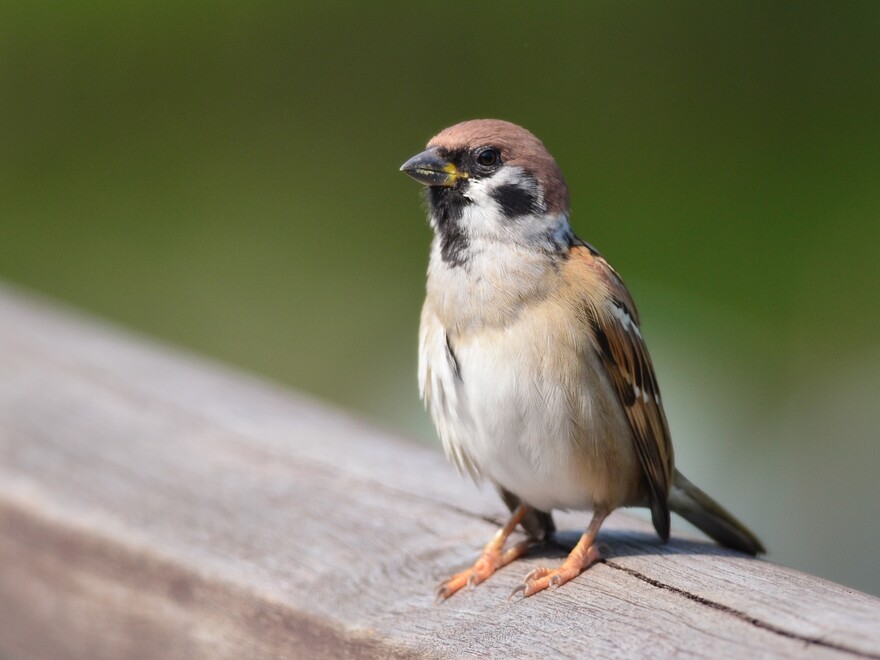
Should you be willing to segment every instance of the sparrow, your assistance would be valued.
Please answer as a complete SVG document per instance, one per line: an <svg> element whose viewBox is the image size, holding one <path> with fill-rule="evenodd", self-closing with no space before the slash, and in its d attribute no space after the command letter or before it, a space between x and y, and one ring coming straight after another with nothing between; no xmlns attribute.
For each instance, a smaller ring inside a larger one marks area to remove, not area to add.
<svg viewBox="0 0 880 660"><path fill-rule="evenodd" d="M425 186L430 225L433 230L425 299L420 322L418 375L420 395L434 423L447 455L461 471L493 483L512 515L486 546L472 567L449 578L438 587L437 600L445 600L464 587L478 584L555 533L552 510L592 510L592 521L560 567L533 569L513 593L526 597L570 581L601 558L595 539L605 518L618 507L649 507L656 534L665 542L670 536L670 511L678 513L722 545L753 555L765 552L757 536L675 469L670 434L655 373L642 333L637 309L621 278L599 252L572 232L568 189L560 169L542 142L526 129L503 120L479 119L453 125L430 139L426 150L406 161L399 169ZM520 524L528 534L526 540L505 548L509 536Z"/></svg>

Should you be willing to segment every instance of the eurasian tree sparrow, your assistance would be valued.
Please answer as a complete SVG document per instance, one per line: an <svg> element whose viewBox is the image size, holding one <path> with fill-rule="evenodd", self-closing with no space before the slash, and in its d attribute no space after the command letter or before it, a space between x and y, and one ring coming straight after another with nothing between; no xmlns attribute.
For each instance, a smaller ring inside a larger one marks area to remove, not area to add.
<svg viewBox="0 0 880 660"><path fill-rule="evenodd" d="M513 516L488 544L472 568L452 576L437 589L442 600L469 584L478 584L553 532L552 509L590 509L595 513L585 533L559 569L534 569L515 591L527 596L571 580L599 559L595 538L604 519L620 506L649 506L655 529L664 542L670 535L670 511L675 511L723 545L754 555L765 551L757 537L675 469L669 432L653 367L640 330L636 308L619 275L595 249L575 236L569 224L569 191L557 165L540 140L521 127L501 120L472 120L447 128L430 141L426 150L407 161L400 169L426 187L431 226L434 230L419 340L419 392L434 422L447 454L460 470L493 482ZM505 541L519 524L531 538L504 550Z"/></svg>

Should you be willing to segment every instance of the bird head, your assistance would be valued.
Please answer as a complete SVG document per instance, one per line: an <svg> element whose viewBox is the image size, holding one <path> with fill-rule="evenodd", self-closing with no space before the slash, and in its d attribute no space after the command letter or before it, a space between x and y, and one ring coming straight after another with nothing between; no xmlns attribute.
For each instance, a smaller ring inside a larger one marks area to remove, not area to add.
<svg viewBox="0 0 880 660"><path fill-rule="evenodd" d="M497 242L542 250L567 248L571 232L568 223L569 201L566 183L555 161L541 141L525 128L502 120L482 119L462 122L442 131L428 142L427 149L408 160L399 169L426 187L431 225L441 241L443 258L450 266L460 266L467 263L475 243Z"/></svg>

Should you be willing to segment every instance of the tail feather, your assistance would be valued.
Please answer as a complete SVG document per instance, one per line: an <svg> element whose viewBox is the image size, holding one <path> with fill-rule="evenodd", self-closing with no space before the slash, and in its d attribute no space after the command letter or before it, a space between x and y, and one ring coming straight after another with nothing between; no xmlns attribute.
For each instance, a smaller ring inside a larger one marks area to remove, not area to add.
<svg viewBox="0 0 880 660"><path fill-rule="evenodd" d="M736 519L719 504L676 470L669 501L671 510L677 513L722 545L752 555L762 554L766 552L761 542L752 532Z"/></svg>

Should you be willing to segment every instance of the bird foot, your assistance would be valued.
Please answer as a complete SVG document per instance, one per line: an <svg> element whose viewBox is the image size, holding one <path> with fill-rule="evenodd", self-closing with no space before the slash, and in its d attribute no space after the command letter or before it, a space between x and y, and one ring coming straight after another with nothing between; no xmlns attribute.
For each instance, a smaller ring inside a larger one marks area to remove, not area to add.
<svg viewBox="0 0 880 660"><path fill-rule="evenodd" d="M436 592L436 602L444 601L464 587L472 588L489 578L495 571L523 555L534 542L533 540L525 540L502 552L502 547L487 547L471 568L454 575L439 585Z"/></svg>
<svg viewBox="0 0 880 660"><path fill-rule="evenodd" d="M600 554L595 545L591 545L584 552L573 551L561 566L556 569L549 569L545 567L536 568L527 574L523 582L514 589L509 598L512 599L519 594L526 598L549 588L560 586L576 577L600 559Z"/></svg>
<svg viewBox="0 0 880 660"><path fill-rule="evenodd" d="M465 587L472 587L484 581L495 572L499 566L501 555L499 550L493 551L484 551L472 567L464 571L457 573L439 585L436 594L438 602L445 600L458 591Z"/></svg>

